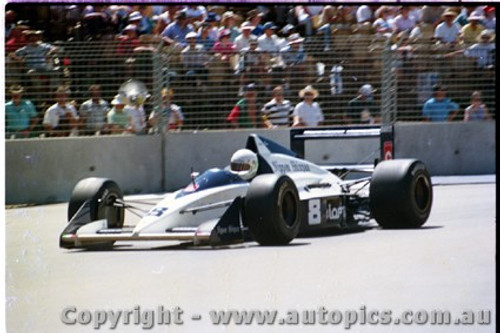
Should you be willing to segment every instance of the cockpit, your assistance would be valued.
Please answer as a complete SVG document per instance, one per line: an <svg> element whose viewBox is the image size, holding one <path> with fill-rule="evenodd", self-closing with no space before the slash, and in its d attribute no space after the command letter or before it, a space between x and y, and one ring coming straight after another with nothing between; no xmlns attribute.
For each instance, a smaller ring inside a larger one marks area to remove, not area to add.
<svg viewBox="0 0 500 333"><path fill-rule="evenodd" d="M178 198L200 191L221 186L236 184L246 183L247 182L237 175L232 173L227 170L214 168L206 171L194 178L191 183L182 190L177 194L176 198Z"/></svg>

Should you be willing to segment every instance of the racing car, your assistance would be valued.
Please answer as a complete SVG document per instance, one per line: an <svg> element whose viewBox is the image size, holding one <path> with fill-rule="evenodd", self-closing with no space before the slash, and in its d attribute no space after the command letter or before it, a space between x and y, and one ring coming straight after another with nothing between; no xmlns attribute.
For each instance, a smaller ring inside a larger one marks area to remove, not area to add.
<svg viewBox="0 0 500 333"><path fill-rule="evenodd" d="M80 248L108 247L119 241L163 241L172 240L189 242L195 245L207 245L214 246L237 243L252 240L262 245L286 245L301 233L334 229L350 229L373 219L383 228L417 228L423 225L429 217L433 198L432 186L428 170L422 162L414 159L397 159L378 162L369 176L349 180L336 174L327 168L308 161L295 152L267 138L251 133L247 139L246 146L233 154L230 165L224 168L212 168L200 174L193 173L187 185L179 190L166 194L150 209L145 212L137 224L130 226L124 225L125 211L135 207L126 201L120 188L113 180L102 178L87 178L78 182L74 188L68 206L68 223L60 236L60 248Z"/></svg>

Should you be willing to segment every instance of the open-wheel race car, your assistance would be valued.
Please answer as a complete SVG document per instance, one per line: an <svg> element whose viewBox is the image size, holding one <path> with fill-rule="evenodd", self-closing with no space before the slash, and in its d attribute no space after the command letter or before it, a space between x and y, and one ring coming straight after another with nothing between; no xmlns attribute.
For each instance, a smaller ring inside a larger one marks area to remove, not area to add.
<svg viewBox="0 0 500 333"><path fill-rule="evenodd" d="M377 163L369 176L350 180L341 177L327 168L300 158L300 154L261 136L252 133L247 140L246 147L237 151L232 157L230 165L224 169L214 168L194 176L186 187L164 195L151 209L147 210L136 225L124 226L125 210L133 206L126 201L119 186L113 180L102 178L86 178L77 183L70 198L68 209L68 224L60 236L60 246L64 248L81 248L108 247L119 241L134 241L145 240L154 241L173 240L191 242L195 245L222 245L252 240L262 245L286 245L302 232L327 230L333 228L348 229L374 219L382 228L418 228L426 222L431 210L433 194L430 176L424 164L416 159L386 160Z"/></svg>

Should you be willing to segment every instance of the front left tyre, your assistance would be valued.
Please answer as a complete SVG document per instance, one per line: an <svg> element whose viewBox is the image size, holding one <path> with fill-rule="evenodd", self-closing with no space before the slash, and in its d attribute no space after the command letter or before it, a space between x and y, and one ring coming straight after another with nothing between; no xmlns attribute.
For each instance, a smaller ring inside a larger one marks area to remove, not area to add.
<svg viewBox="0 0 500 333"><path fill-rule="evenodd" d="M123 197L122 191L116 183L110 179L93 177L91 178L86 178L78 182L74 188L69 202L68 211L68 222L72 219L75 214L86 201L89 201L90 207L90 220L93 221L103 219L107 219L109 228L122 228L124 220L124 207L117 202L122 201Z"/></svg>
<svg viewBox="0 0 500 333"><path fill-rule="evenodd" d="M292 241L298 235L301 219L301 206L299 200L298 191L292 179L285 175L266 174L255 177L250 184L245 200L245 221L248 226L253 239L261 245L285 245Z"/></svg>

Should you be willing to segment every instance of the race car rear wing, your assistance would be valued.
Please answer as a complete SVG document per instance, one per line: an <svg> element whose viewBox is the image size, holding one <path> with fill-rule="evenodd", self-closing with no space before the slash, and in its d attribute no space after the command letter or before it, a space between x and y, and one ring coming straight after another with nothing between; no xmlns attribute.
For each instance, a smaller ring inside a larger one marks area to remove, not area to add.
<svg viewBox="0 0 500 333"><path fill-rule="evenodd" d="M290 132L290 148L301 158L305 158L305 140L312 140L354 139L379 137L380 141L380 156L378 160L389 160L395 157L393 124L388 125L376 126L339 126L327 127L305 128L292 128ZM357 167L361 169L373 168L374 165L367 165L355 164L357 165L342 166L345 168L352 168ZM374 164L378 162L376 160Z"/></svg>

